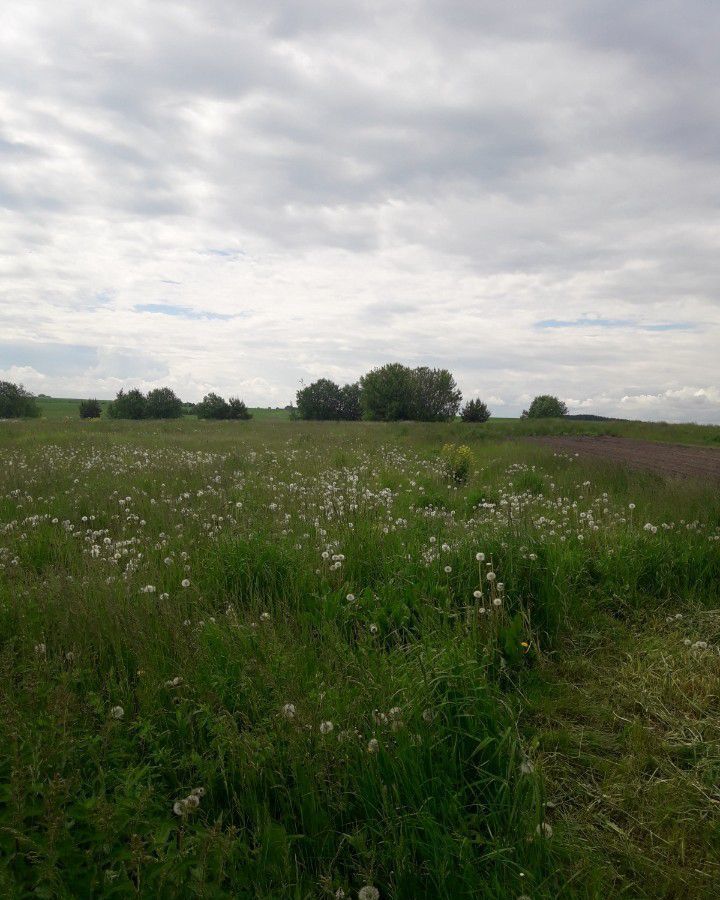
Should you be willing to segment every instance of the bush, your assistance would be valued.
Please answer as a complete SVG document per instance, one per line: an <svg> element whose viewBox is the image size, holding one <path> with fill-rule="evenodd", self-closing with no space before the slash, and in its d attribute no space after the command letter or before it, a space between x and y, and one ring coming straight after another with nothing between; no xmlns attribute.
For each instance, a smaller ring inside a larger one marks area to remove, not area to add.
<svg viewBox="0 0 720 900"><path fill-rule="evenodd" d="M462 396L451 373L446 369L431 369L427 367L419 367L412 370L412 397L410 409L412 419L420 421L447 421L453 419L457 414Z"/></svg>
<svg viewBox="0 0 720 900"><path fill-rule="evenodd" d="M328 420L340 419L343 404L341 387L329 379L322 378L300 389L296 394L298 414L301 419Z"/></svg>
<svg viewBox="0 0 720 900"><path fill-rule="evenodd" d="M462 410L461 415L462 421L467 422L471 422L482 423L487 421L490 417L490 412L486 404L478 398L467 401Z"/></svg>
<svg viewBox="0 0 720 900"><path fill-rule="evenodd" d="M214 392L212 392L204 396L203 400L196 407L196 414L198 418L207 419L228 419L230 410L229 405L224 399Z"/></svg>
<svg viewBox="0 0 720 900"><path fill-rule="evenodd" d="M341 418L350 421L356 421L362 419L361 389L359 383L346 384L341 390Z"/></svg>
<svg viewBox="0 0 720 900"><path fill-rule="evenodd" d="M532 418L558 418L567 415L568 410L566 404L557 397L550 395L539 395L533 399L528 411L523 411L523 417Z"/></svg>
<svg viewBox="0 0 720 900"><path fill-rule="evenodd" d="M107 413L110 418L117 419L142 419L147 417L148 413L147 401L142 392L137 389L132 389L126 393L121 389L118 393L115 400L110 403L108 407Z"/></svg>
<svg viewBox="0 0 720 900"><path fill-rule="evenodd" d="M170 388L165 387L155 389L149 392L147 396L147 417L155 419L161 419L180 418L183 414L183 406L182 402Z"/></svg>
<svg viewBox="0 0 720 900"><path fill-rule="evenodd" d="M360 401L361 393L359 384L349 384L341 387L329 379L320 379L300 389L297 393L297 417L302 419L323 420L357 420L361 418L362 410Z"/></svg>
<svg viewBox="0 0 720 900"><path fill-rule="evenodd" d="M391 363L372 370L362 377L360 381L362 404L365 417L372 420L392 421L411 418L412 382L412 370L399 363Z"/></svg>
<svg viewBox="0 0 720 900"><path fill-rule="evenodd" d="M81 419L90 419L99 418L101 415L101 405L97 399L88 399L80 402L79 413Z"/></svg>
<svg viewBox="0 0 720 900"><path fill-rule="evenodd" d="M246 404L240 399L235 397L231 397L228 402L229 414L227 418L237 420L248 420L252 418L252 414L248 410Z"/></svg>
<svg viewBox="0 0 720 900"><path fill-rule="evenodd" d="M458 445L451 443L446 443L442 449L441 454L446 475L453 480L459 483L463 483L467 481L471 467L474 463L474 457L472 452L468 446L464 445Z"/></svg>
<svg viewBox="0 0 720 900"><path fill-rule="evenodd" d="M204 397L202 401L195 406L195 412L198 418L221 420L246 420L252 418L252 414L248 410L245 403L238 398L230 398L229 402L215 393L211 392Z"/></svg>
<svg viewBox="0 0 720 900"><path fill-rule="evenodd" d="M412 369L399 363L391 363L370 371L360 380L362 407L366 417L373 420L392 421L406 419L422 421L446 421L456 416L461 400L461 394L451 373L445 369L431 369L427 367Z"/></svg>
<svg viewBox="0 0 720 900"><path fill-rule="evenodd" d="M5 381L0 381L0 418L35 418L40 416L40 409L34 396L21 385Z"/></svg>

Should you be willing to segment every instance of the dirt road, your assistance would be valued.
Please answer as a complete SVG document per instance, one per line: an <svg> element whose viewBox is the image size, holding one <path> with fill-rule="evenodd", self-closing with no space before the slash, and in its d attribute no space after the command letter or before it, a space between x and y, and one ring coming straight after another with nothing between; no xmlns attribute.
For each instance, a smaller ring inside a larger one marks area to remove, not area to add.
<svg viewBox="0 0 720 900"><path fill-rule="evenodd" d="M630 468L654 471L665 475L720 480L720 450L709 448L635 440L626 438L603 436L550 436L532 438L539 443L567 453L577 453L581 456L600 458L620 463Z"/></svg>

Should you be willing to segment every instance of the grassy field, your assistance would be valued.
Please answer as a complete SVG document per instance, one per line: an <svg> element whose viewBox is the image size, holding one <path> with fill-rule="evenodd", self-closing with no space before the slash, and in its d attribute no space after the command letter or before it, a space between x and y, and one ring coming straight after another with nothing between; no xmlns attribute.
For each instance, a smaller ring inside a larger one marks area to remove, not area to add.
<svg viewBox="0 0 720 900"><path fill-rule="evenodd" d="M467 441L494 440L534 435L604 435L628 437L637 439L675 443L720 446L720 426L714 425L679 424L660 422L624 421L591 422L566 419L555 419L527 420L492 417L488 422L481 425L466 425L458 421L454 424L463 428L455 434L458 439ZM80 399L40 398L38 401L43 418L55 420L73 419L78 417ZM255 421L289 421L290 413L286 409L250 407L250 411ZM100 403L105 411L109 401L104 400Z"/></svg>
<svg viewBox="0 0 720 900"><path fill-rule="evenodd" d="M75 399L42 397L37 399L43 418L55 420L75 419L79 417L79 411L80 399ZM286 409L266 408L250 408L253 418L259 420L289 420L289 413ZM110 401L106 400L100 400L101 408L105 411Z"/></svg>
<svg viewBox="0 0 720 900"><path fill-rule="evenodd" d="M485 426L282 422L85 422L48 418L0 425L0 895L6 897L399 898L716 898L720 866L720 498L715 488L689 480L669 481L508 439L528 425L495 420ZM473 452L467 482L452 479L441 455L447 441L466 442ZM659 439L710 442L690 426L646 426ZM613 423L548 423L595 434Z"/></svg>

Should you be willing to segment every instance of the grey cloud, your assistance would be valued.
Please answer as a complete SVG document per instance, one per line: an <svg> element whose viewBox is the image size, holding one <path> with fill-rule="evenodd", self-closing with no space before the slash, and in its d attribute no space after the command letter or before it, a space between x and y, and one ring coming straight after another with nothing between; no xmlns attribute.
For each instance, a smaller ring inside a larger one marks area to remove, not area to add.
<svg viewBox="0 0 720 900"><path fill-rule="evenodd" d="M8 27L0 36L0 317L9 363L53 376L57 343L132 346L140 310L164 304L172 283L172 303L177 310L211 309L223 320L144 315L138 345L154 341L155 353L100 359L108 378L169 377L192 391L213 385L213 363L228 371L251 365L289 399L304 373L341 370L347 378L388 357L451 367L474 389L480 379L512 409L528 385L573 382L575 396L619 403L626 393L653 409L682 402L672 391L709 389L719 378L713 351L718 339L717 194L720 189L719 7L703 0L638 3L553 0L521 6L496 0L409 0L400 4L221 0L135 1L131 15L113 6L9 0ZM606 320L668 325L668 331L599 334L581 320L588 309ZM538 344L533 322L578 322L567 335L554 328ZM252 325L228 318L252 306ZM46 344L48 365L26 348ZM712 391L692 400L715 408ZM697 386L692 376L698 366L710 374Z"/></svg>

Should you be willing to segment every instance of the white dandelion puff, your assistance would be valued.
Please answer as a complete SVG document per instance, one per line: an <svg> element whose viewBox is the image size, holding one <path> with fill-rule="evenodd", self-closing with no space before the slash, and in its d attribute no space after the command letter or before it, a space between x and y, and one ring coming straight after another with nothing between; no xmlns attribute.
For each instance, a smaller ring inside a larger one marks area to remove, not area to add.
<svg viewBox="0 0 720 900"><path fill-rule="evenodd" d="M379 900L380 894L378 889L371 885L366 885L359 890L358 895L358 900Z"/></svg>

